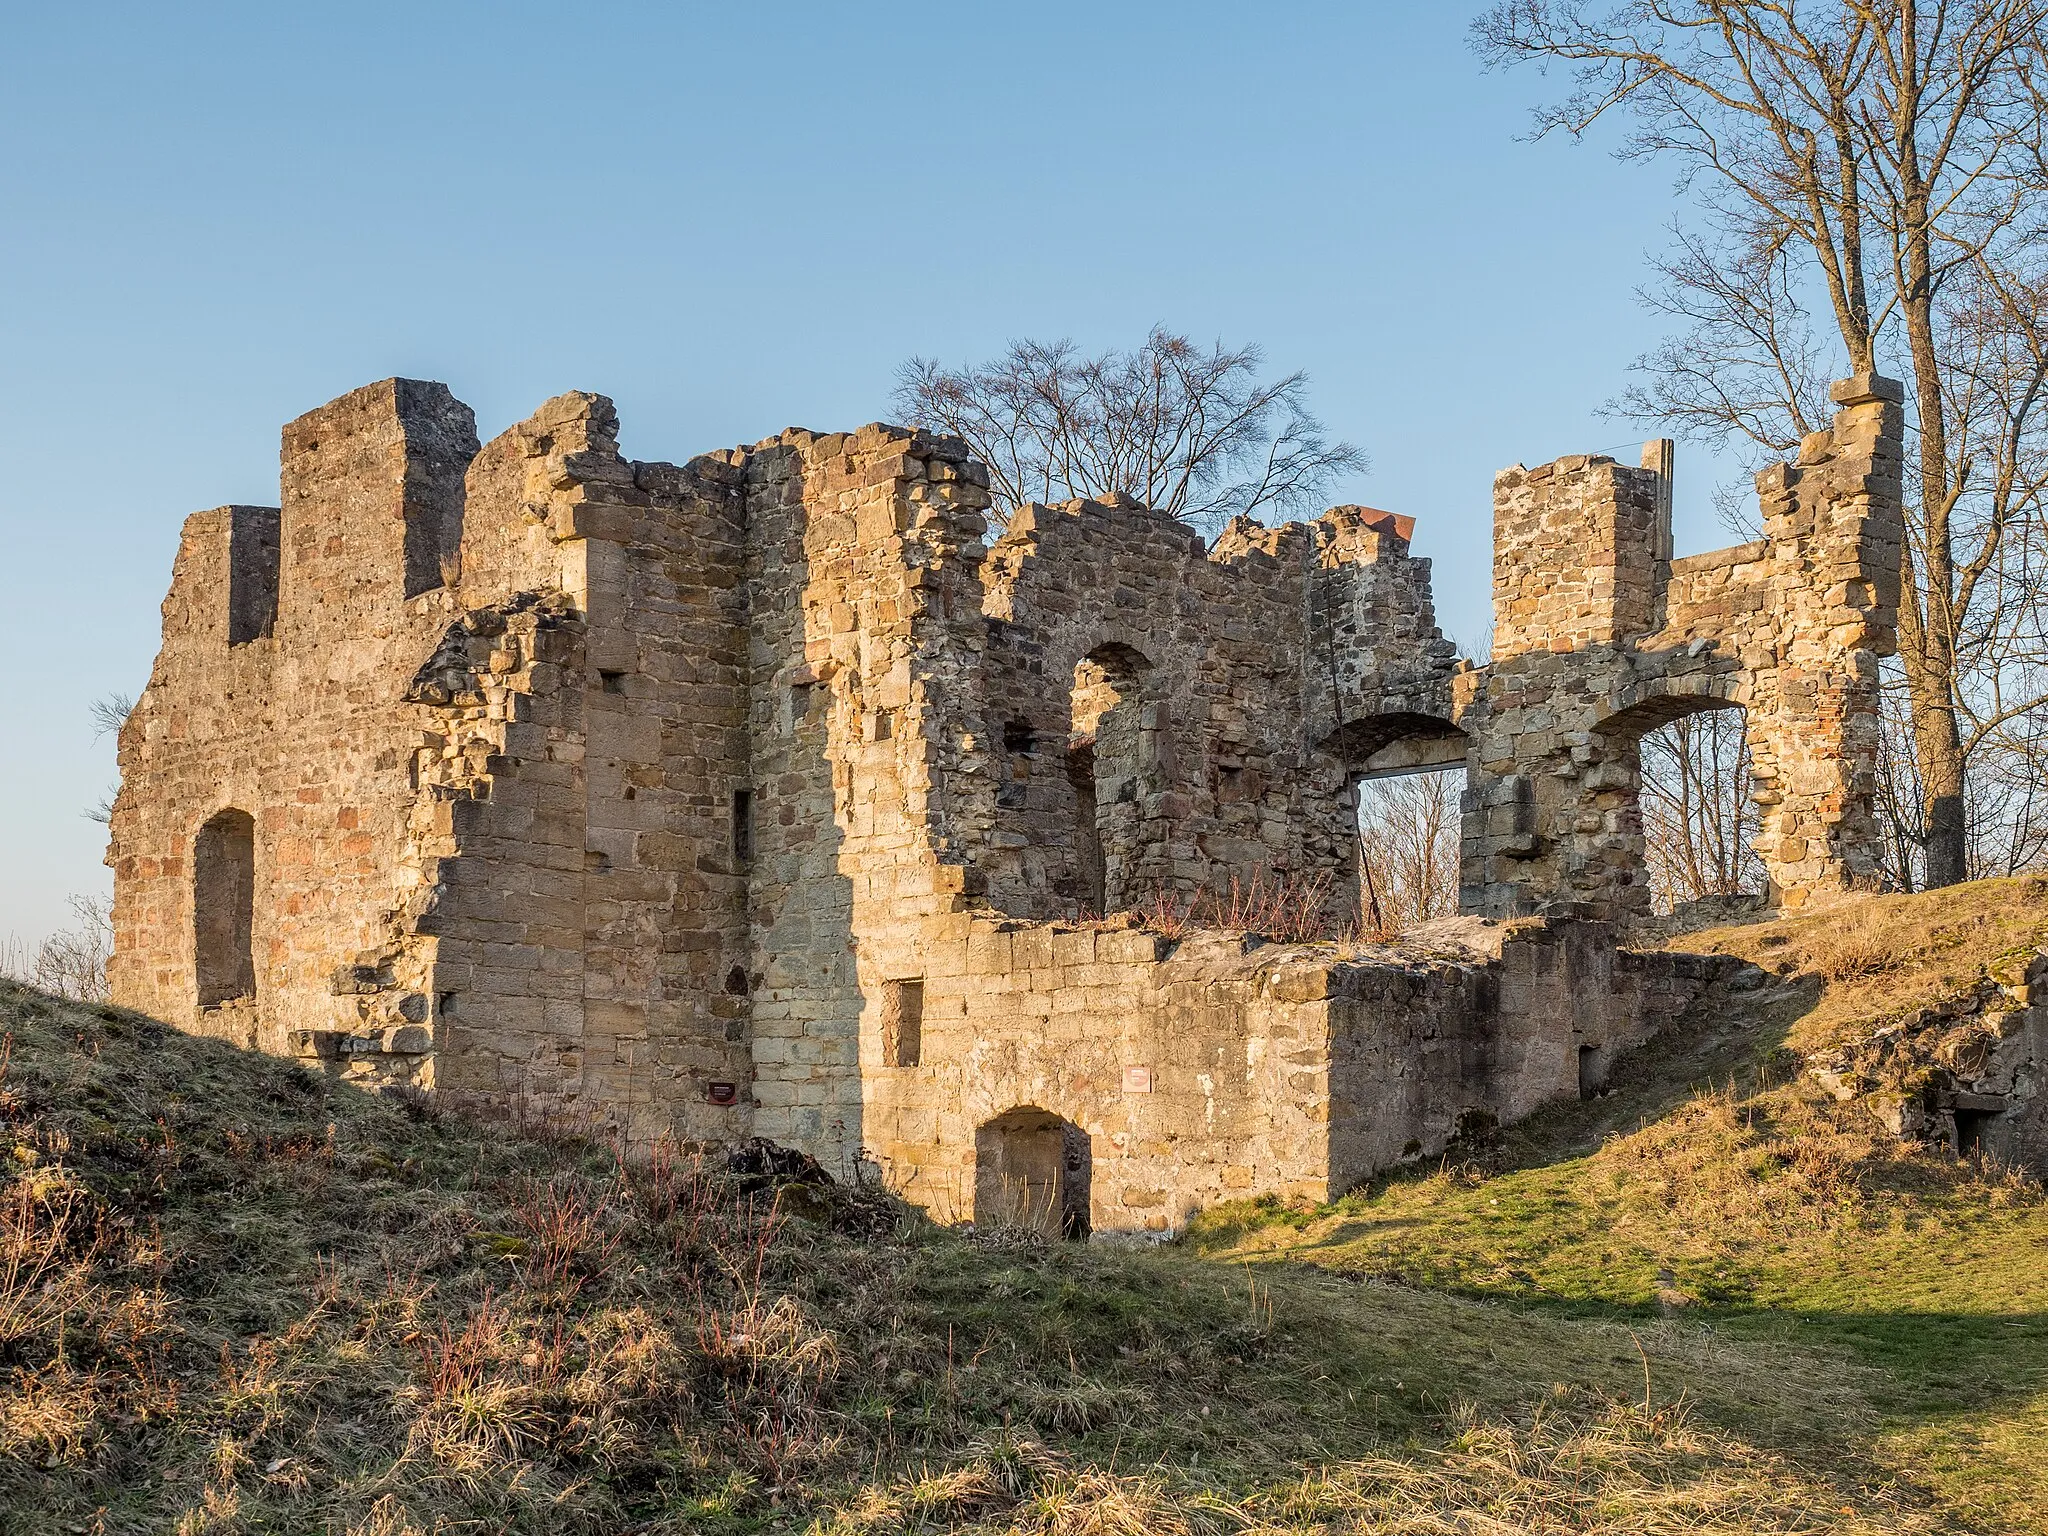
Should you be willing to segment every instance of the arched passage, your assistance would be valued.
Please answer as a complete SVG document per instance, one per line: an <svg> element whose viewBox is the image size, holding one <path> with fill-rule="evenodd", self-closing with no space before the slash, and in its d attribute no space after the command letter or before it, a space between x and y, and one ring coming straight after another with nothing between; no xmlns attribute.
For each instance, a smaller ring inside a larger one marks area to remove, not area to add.
<svg viewBox="0 0 2048 1536"><path fill-rule="evenodd" d="M1757 796L1771 794L1752 752L1746 711L1738 701L1715 693L1658 694L1636 702L1602 722L1599 733L1611 743L1626 745L1632 758L1633 791L1623 809L1625 832L1641 839L1643 870L1654 910L1668 912L1700 901L1763 895L1771 882L1755 846L1762 829L1762 809Z"/></svg>
<svg viewBox="0 0 2048 1536"><path fill-rule="evenodd" d="M1088 1135L1073 1123L1032 1105L1012 1109L986 1122L976 1133L974 1220L980 1227L1017 1226L1034 1229L1051 1238L1086 1239L1091 1229L1090 1204L1092 1153Z"/></svg>
<svg viewBox="0 0 2048 1536"><path fill-rule="evenodd" d="M1109 643L1096 647L1076 665L1071 700L1068 770L1076 801L1075 860L1084 907L1103 915L1127 905L1135 886L1145 840L1144 805L1157 759L1157 712L1146 696L1153 668L1149 659L1127 644Z"/></svg>
<svg viewBox="0 0 2048 1536"><path fill-rule="evenodd" d="M1355 837L1359 912L1369 928L1385 932L1409 923L1450 915L1458 909L1461 878L1464 773L1468 743L1465 733L1447 719L1422 713L1396 712L1350 721L1322 741L1321 749L1339 761L1350 802L1347 814L1348 829Z"/></svg>
<svg viewBox="0 0 2048 1536"><path fill-rule="evenodd" d="M254 822L248 813L230 807L219 812L201 826L195 840L193 859L194 960L197 1001L203 1009L255 995L255 973L253 960Z"/></svg>

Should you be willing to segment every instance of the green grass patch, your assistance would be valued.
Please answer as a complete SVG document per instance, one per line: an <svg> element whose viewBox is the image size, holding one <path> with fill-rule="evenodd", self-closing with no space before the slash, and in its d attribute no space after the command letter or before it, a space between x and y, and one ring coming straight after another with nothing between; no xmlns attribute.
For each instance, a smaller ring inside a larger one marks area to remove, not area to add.
<svg viewBox="0 0 2048 1536"><path fill-rule="evenodd" d="M1769 1053L1789 1017L1712 1023L1616 1096L1509 1131L1481 1163L1397 1178L1328 1210L1219 1212L1190 1243L1159 1249L1057 1245L942 1230L881 1193L756 1194L671 1148L636 1160L545 1126L481 1128L121 1012L0 988L0 1529L121 1533L753 1532L1916 1531L1976 1528L1953 1489L1988 1468L2024 1468L2037 1337L1999 1245L2041 1229L2032 1187L1884 1153L1780 1090L1690 1092L1687 1070L1718 1081Z"/></svg>

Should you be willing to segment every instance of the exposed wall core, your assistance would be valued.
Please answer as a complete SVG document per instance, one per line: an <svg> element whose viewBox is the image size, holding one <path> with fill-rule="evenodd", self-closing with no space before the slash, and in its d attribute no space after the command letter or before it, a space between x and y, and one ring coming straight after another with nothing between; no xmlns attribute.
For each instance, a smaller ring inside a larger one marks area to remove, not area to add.
<svg viewBox="0 0 2048 1536"><path fill-rule="evenodd" d="M1077 862L1084 885L1084 907L1098 916L1127 907L1138 894L1147 845L1148 783L1156 766L1162 706L1146 697L1146 685L1154 670L1150 661L1129 645L1110 643L1096 648L1075 665L1068 755L1077 792L1076 827Z"/></svg>

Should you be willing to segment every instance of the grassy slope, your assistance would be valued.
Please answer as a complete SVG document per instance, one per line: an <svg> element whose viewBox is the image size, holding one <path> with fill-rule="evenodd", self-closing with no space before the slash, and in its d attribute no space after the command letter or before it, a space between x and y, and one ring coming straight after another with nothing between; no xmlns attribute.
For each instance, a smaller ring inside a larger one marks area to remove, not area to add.
<svg viewBox="0 0 2048 1536"><path fill-rule="evenodd" d="M2048 940L2048 883L2006 880L1917 897L1864 899L1824 914L1690 935L1677 944L1744 955L1777 974L1768 985L1625 1063L1609 1098L1549 1111L1467 1158L1395 1178L1319 1212L1225 1209L1204 1221L1193 1242L1209 1255L1295 1260L1511 1307L1529 1320L1679 1318L1744 1356L1792 1348L1861 1384L1833 1423L1814 1428L1929 1489L1948 1519L1989 1529L2048 1531L2048 1207L2035 1183L1896 1145L1856 1105L1838 1106L1811 1090L1786 1047L1808 1050L1972 984L1987 963Z"/></svg>
<svg viewBox="0 0 2048 1536"><path fill-rule="evenodd" d="M1193 1251L1055 1247L942 1232L877 1195L752 1199L675 1161L621 1169L602 1148L529 1130L440 1119L116 1010L74 1006L0 983L0 1023L12 1045L0 1083L0 1530L329 1532L376 1536L445 1531L1911 1531L1957 1528L1953 1479L1895 1475L1915 1433L1935 1456L2019 1472L2040 1312L1995 1244L2039 1243L2039 1206L2030 1190L1895 1156L1826 1125L1787 1141L1807 1109L1791 1099L1688 1099L1686 1080L1736 1071L1797 1008L1688 1044L1682 1063L1620 1097L1551 1117L1522 1136L1525 1171L1419 1180L1294 1221L1209 1229L1205 1241L1319 1264L1224 1264ZM1558 1153L1640 1113L1662 1116L1644 1136L1574 1158ZM1703 1299L1659 1316L1656 1270ZM1675 1214L1717 1200L1717 1225Z"/></svg>

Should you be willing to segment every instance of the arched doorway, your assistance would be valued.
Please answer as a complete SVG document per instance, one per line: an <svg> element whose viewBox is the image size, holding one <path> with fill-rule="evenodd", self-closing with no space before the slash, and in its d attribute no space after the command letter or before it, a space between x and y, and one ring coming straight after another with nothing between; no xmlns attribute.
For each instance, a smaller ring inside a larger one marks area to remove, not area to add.
<svg viewBox="0 0 2048 1536"><path fill-rule="evenodd" d="M1643 869L1654 911L1665 914L1702 902L1766 895L1771 881L1755 847L1763 828L1762 809L1755 797L1763 774L1751 751L1745 710L1738 702L1711 694L1653 695L1617 713L1599 727L1604 738L1633 745L1636 787L1630 812L1642 841Z"/></svg>
<svg viewBox="0 0 2048 1536"><path fill-rule="evenodd" d="M1340 762L1351 799L1348 829L1357 839L1358 910L1367 930L1388 933L1412 923L1452 915L1460 908L1465 770L1468 743L1464 732L1449 721L1432 715L1401 712L1369 717L1347 723L1321 742L1321 749Z"/></svg>
<svg viewBox="0 0 2048 1536"><path fill-rule="evenodd" d="M976 1133L974 1221L981 1228L1012 1226L1036 1230L1050 1238L1084 1240L1091 1230L1090 1197L1093 1152L1086 1132L1069 1121L1037 1107L1016 1107L986 1122Z"/></svg>
<svg viewBox="0 0 2048 1536"><path fill-rule="evenodd" d="M219 812L200 827L194 844L193 873L194 962L197 1003L203 1009L254 996L255 974L253 959L254 825L250 814L230 807Z"/></svg>
<svg viewBox="0 0 2048 1536"><path fill-rule="evenodd" d="M1075 860L1083 907L1099 916L1118 910L1130 900L1144 843L1144 802L1157 755L1145 695L1152 670L1151 661L1127 644L1109 643L1097 647L1076 665L1072 692L1068 768L1076 803Z"/></svg>

